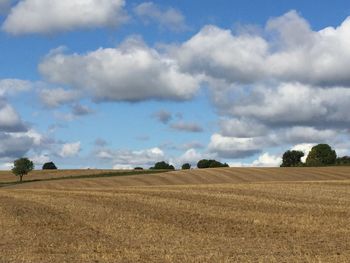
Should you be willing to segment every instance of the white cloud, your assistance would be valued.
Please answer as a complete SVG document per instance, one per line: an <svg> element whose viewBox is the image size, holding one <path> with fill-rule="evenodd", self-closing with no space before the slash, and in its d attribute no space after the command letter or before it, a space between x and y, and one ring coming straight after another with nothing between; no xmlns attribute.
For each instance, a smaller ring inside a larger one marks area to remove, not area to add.
<svg viewBox="0 0 350 263"><path fill-rule="evenodd" d="M73 157L77 155L78 155L81 150L81 144L80 142L76 142L74 143L67 143L63 145L59 154L61 157L65 158L69 157Z"/></svg>
<svg viewBox="0 0 350 263"><path fill-rule="evenodd" d="M264 142L262 142L256 138L246 138L226 137L219 134L213 134L211 138L208 148L213 153L218 153L219 157L226 158L242 158L253 155L261 151L262 147L264 147Z"/></svg>
<svg viewBox="0 0 350 263"><path fill-rule="evenodd" d="M93 28L107 26L116 26L126 21L127 17L123 10L125 0L61 0L57 1L39 0L21 0L11 10L2 27L6 32L17 35L21 34L38 33L52 33L58 31L67 31L79 28Z"/></svg>
<svg viewBox="0 0 350 263"><path fill-rule="evenodd" d="M256 121L249 119L232 119L226 118L220 120L220 126L222 131L222 135L230 137L237 137L241 138L254 137L260 136L265 134L268 130L265 126Z"/></svg>
<svg viewBox="0 0 350 263"><path fill-rule="evenodd" d="M263 34L244 32L235 35L231 30L227 30L214 26L207 26L189 40L173 50L174 54L178 59L182 69L187 72L198 73L217 79L223 79L230 83L254 83L263 81L294 82L322 86L350 86L350 18L348 18L337 28L330 27L317 31L312 31L307 21L298 15L294 10L282 16L269 21Z"/></svg>
<svg viewBox="0 0 350 263"><path fill-rule="evenodd" d="M95 155L99 158L105 161L113 162L113 167L117 167L121 168L124 167L129 168L138 166L147 167L153 166L156 162L161 161L165 161L166 157L164 152L159 148L154 148L139 150L118 150L114 151L109 149L99 149Z"/></svg>
<svg viewBox="0 0 350 263"><path fill-rule="evenodd" d="M265 57L268 51L268 44L264 39L258 36L245 35L234 37L230 30L224 30L214 26L206 26L197 34L178 48L178 50L174 50L180 65L184 71L191 72L195 74L200 74L204 73L208 76L220 79L223 78L227 79L231 82L250 82L262 78L265 71Z"/></svg>
<svg viewBox="0 0 350 263"><path fill-rule="evenodd" d="M48 154L46 154L42 153L44 154L35 155L30 157L30 160L33 161L34 164L37 169L40 169L42 165L46 163L51 161L51 160Z"/></svg>
<svg viewBox="0 0 350 263"><path fill-rule="evenodd" d="M313 146L314 148L315 144L305 143L302 144L294 145L291 150L300 151L304 152L304 157L301 158L302 162L306 162L306 159L308 155L312 148Z"/></svg>
<svg viewBox="0 0 350 263"><path fill-rule="evenodd" d="M20 116L14 108L6 102L4 101L0 101L0 131L13 132L25 131L26 129L25 125L23 123Z"/></svg>
<svg viewBox="0 0 350 263"><path fill-rule="evenodd" d="M130 165L117 165L119 164L115 165L114 164L113 169L118 170L132 170L134 167Z"/></svg>
<svg viewBox="0 0 350 263"><path fill-rule="evenodd" d="M58 88L54 89L43 89L39 91L39 96L41 100L47 107L54 108L58 107L64 104L71 103L78 99L79 97L79 93L75 91L65 90L61 88Z"/></svg>
<svg viewBox="0 0 350 263"><path fill-rule="evenodd" d="M281 165L282 161L282 160L281 156L277 156L271 155L269 153L265 153L260 156L259 157L257 160L253 161L252 166L255 167L277 167Z"/></svg>
<svg viewBox="0 0 350 263"><path fill-rule="evenodd" d="M327 125L331 123L333 127L341 125L346 127L350 121L350 117L348 113L350 109L349 101L350 97L350 89L341 87L327 88L322 88L294 83L283 83L276 87L261 85L252 89L250 93L240 97L237 101L224 110L234 116L237 116L254 119L269 125L288 125L311 126L316 125L320 126Z"/></svg>
<svg viewBox="0 0 350 263"><path fill-rule="evenodd" d="M211 157L211 155L209 154L204 154L199 152L194 149L188 149L187 151L180 156L176 158L171 161L173 163L178 167L179 167L185 163L189 163L193 166L191 167L195 167L199 160Z"/></svg>
<svg viewBox="0 0 350 263"><path fill-rule="evenodd" d="M32 149L34 145L33 138L30 137L24 134L10 133L0 133L0 158L9 158L11 159L23 157L26 154Z"/></svg>
<svg viewBox="0 0 350 263"><path fill-rule="evenodd" d="M186 24L185 18L181 12L173 8L162 9L153 2L144 2L135 7L134 10L135 14L143 20L143 22L147 24L151 22L154 22L159 24L161 28L165 28L174 31L183 31L188 29L188 26Z"/></svg>
<svg viewBox="0 0 350 263"><path fill-rule="evenodd" d="M16 79L1 79L0 82L0 97L3 96L10 95L14 95L21 92L28 91L32 89L33 85L34 84L29 81L22 80Z"/></svg>
<svg viewBox="0 0 350 263"><path fill-rule="evenodd" d="M117 48L101 48L95 51L82 55L77 54L67 55L60 53L49 54L42 62L39 67L41 73L51 82L60 83L70 85L77 89L82 91L97 101L138 101L154 99L155 100L184 100L192 98L199 88L199 83L198 79L188 74L179 71L176 61L160 53L154 49L148 47L138 38L130 38Z"/></svg>
<svg viewBox="0 0 350 263"><path fill-rule="evenodd" d="M295 142L295 141L304 143L307 142L316 142L314 143L333 140L337 136L337 132L333 130L329 129L322 130L318 130L313 127L292 127L287 129L285 133L286 139L286 141Z"/></svg>

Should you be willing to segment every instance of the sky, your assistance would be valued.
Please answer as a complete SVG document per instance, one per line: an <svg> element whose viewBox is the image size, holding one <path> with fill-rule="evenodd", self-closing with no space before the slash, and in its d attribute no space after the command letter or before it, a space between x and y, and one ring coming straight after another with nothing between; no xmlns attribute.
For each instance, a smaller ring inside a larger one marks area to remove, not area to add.
<svg viewBox="0 0 350 263"><path fill-rule="evenodd" d="M15 158L29 157L40 170L44 162L53 161L60 169L101 168L129 169L138 166L149 168L156 162L165 160L179 169L184 162L194 165L202 158L215 159L236 166L280 166L282 153L290 149L300 150L306 153L317 143L329 143L340 156L349 155L350 89L350 1L332 1L218 0L214 1L184 0L141 1L137 0L0 0L0 169L10 169Z"/></svg>

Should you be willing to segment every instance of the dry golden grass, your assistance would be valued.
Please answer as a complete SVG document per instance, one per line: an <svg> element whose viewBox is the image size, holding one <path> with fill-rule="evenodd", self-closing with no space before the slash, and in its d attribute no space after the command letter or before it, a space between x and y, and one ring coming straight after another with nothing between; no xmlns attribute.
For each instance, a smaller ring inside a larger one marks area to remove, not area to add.
<svg viewBox="0 0 350 263"><path fill-rule="evenodd" d="M0 188L0 262L350 262L350 168L320 168L313 169L235 169L177 172L165 174L109 178L103 178L31 183L13 187Z"/></svg>
<svg viewBox="0 0 350 263"><path fill-rule="evenodd" d="M58 189L80 189L95 188L112 189L116 187L127 186L148 186L171 185L187 185L210 184L244 183L274 181L280 182L283 181L311 181L334 180L350 180L350 167L327 167L323 168L220 168L212 169L179 171L149 175L137 175L121 177L95 178L89 178L69 180L36 182L23 184L15 188ZM76 172L84 175L84 170ZM27 180L30 180L32 175L28 175ZM47 178L44 174L39 178ZM67 177L70 173L64 173Z"/></svg>

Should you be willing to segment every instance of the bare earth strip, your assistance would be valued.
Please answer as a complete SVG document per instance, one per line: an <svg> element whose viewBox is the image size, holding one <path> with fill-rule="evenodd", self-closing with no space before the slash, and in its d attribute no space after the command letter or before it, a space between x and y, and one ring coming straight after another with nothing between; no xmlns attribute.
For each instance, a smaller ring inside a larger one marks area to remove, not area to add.
<svg viewBox="0 0 350 263"><path fill-rule="evenodd" d="M323 168L315 169L232 169L178 172L163 174L120 177L54 181L31 183L0 189L0 262L350 262L350 170L346 168Z"/></svg>

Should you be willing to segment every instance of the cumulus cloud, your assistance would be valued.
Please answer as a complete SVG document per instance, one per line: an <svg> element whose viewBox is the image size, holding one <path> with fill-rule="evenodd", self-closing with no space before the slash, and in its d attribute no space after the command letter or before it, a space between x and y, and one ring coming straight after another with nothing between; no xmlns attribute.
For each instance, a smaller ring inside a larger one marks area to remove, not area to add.
<svg viewBox="0 0 350 263"><path fill-rule="evenodd" d="M28 136L21 134L20 136L19 134L15 135L10 133L2 133L4 132L0 133L0 158L17 158L22 157L28 152L32 149L34 143L32 138Z"/></svg>
<svg viewBox="0 0 350 263"><path fill-rule="evenodd" d="M254 137L261 136L267 133L268 129L262 124L256 121L249 119L235 119L225 118L220 120L220 124L221 130L222 135L232 137L237 137L241 138Z"/></svg>
<svg viewBox="0 0 350 263"><path fill-rule="evenodd" d="M21 0L12 8L8 16L2 26L3 31L16 35L34 33L43 33L45 34L60 31L67 31L79 28L92 28L108 26L116 26L126 21L127 17L123 9L125 2L124 0L62 0L58 1L36 0Z"/></svg>
<svg viewBox="0 0 350 263"><path fill-rule="evenodd" d="M23 80L15 79L1 79L0 82L0 97L18 94L18 93L27 91L31 90L34 84L32 82Z"/></svg>
<svg viewBox="0 0 350 263"><path fill-rule="evenodd" d="M135 14L142 19L142 21L146 24L153 22L157 23L162 28L168 29L174 31L183 31L188 29L188 26L186 24L185 18L181 12L173 8L162 9L153 2L145 2L136 6L134 9Z"/></svg>
<svg viewBox="0 0 350 263"><path fill-rule="evenodd" d="M258 86L245 96L239 98L240 100L235 102L230 108L225 110L232 115L254 119L270 125L286 126L295 125L309 125L322 126L326 125L339 126L347 126L350 120L350 116L346 113L350 110L349 102L350 96L350 89L342 87L326 88L315 87L296 83L283 83L276 87Z"/></svg>
<svg viewBox="0 0 350 263"><path fill-rule="evenodd" d="M213 134L211 138L208 148L212 153L216 153L222 158L230 158L228 159L242 158L253 155L259 153L264 146L262 142L255 138L246 138L226 137L219 134Z"/></svg>
<svg viewBox="0 0 350 263"><path fill-rule="evenodd" d="M297 127L288 128L285 133L285 141L293 143L296 142L302 143L309 142L314 143L333 140L337 136L337 132L331 129L318 130L313 127L299 127L301 126Z"/></svg>
<svg viewBox="0 0 350 263"><path fill-rule="evenodd" d="M64 158L77 156L81 150L81 143L79 142L75 142L73 143L69 143L63 144L60 152L59 153L60 156Z"/></svg>
<svg viewBox="0 0 350 263"><path fill-rule="evenodd" d="M151 149L137 150L139 151L133 150L118 150L114 151L109 149L100 149L96 152L96 156L101 159L109 161L113 163L113 167L117 167L120 168L125 167L129 168L137 166L141 166L146 167L154 165L155 162L162 161L166 158L165 153L159 148L149 148Z"/></svg>
<svg viewBox="0 0 350 263"><path fill-rule="evenodd" d="M5 101L0 101L0 131L11 132L19 132L24 131L27 129L20 116L14 108Z"/></svg>
<svg viewBox="0 0 350 263"><path fill-rule="evenodd" d="M281 156L270 155L269 153L265 153L260 156L259 156L257 160L253 161L252 166L255 167L277 167L281 165L282 161L282 160Z"/></svg>
<svg viewBox="0 0 350 263"><path fill-rule="evenodd" d="M197 149L189 149L180 156L176 158L171 161L173 163L177 166L179 167L183 164L185 163L189 163L193 166L195 166L199 160L206 158L210 158L212 156L209 154L204 154L197 151L195 150Z"/></svg>
<svg viewBox="0 0 350 263"><path fill-rule="evenodd" d="M319 31L312 31L308 22L294 10L280 17L270 20L267 24L264 34L245 32L236 35L230 30L223 29L216 26L206 26L197 34L174 50L183 71L195 73L201 73L213 78L226 80L230 83L246 84L272 80L277 81L298 82L311 85L326 86L350 86L349 64L350 52L350 18L347 18L338 28L328 27Z"/></svg>
<svg viewBox="0 0 350 263"><path fill-rule="evenodd" d="M55 89L43 89L39 91L39 97L46 107L53 108L55 108L61 106L65 104L71 103L75 101L79 98L79 93L75 91L67 90L66 90L62 88L57 88Z"/></svg>
<svg viewBox="0 0 350 263"><path fill-rule="evenodd" d="M43 154L34 155L30 157L30 160L33 161L34 164L37 169L40 169L42 165L46 163L51 161L51 160L48 154L42 153Z"/></svg>
<svg viewBox="0 0 350 263"><path fill-rule="evenodd" d="M186 100L192 98L199 88L199 83L197 78L189 74L180 72L177 65L176 61L165 55L160 54L157 50L148 47L138 38L130 38L116 48L101 48L95 51L82 55L76 54L68 55L61 53L52 53L45 58L39 66L40 72L51 82L66 84L86 93L96 101L127 101L134 102L153 99L156 100Z"/></svg>
<svg viewBox="0 0 350 263"><path fill-rule="evenodd" d="M190 122L179 121L171 124L170 127L171 128L178 131L187 132L191 132L196 133L203 132L203 129L199 124Z"/></svg>
<svg viewBox="0 0 350 263"><path fill-rule="evenodd" d="M301 143L303 144L298 144L293 146L291 149L291 150L300 151L304 153L304 157L301 158L302 162L306 162L306 159L308 155L312 148L313 146L314 148L315 144L307 143Z"/></svg>

